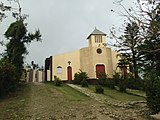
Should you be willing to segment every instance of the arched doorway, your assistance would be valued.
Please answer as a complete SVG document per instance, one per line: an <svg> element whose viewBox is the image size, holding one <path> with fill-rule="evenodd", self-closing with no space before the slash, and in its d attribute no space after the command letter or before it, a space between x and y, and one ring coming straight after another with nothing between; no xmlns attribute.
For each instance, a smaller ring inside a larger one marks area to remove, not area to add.
<svg viewBox="0 0 160 120"><path fill-rule="evenodd" d="M99 64L97 65L96 66L96 77L99 78L100 78L100 75L105 73L105 66L103 64Z"/></svg>
<svg viewBox="0 0 160 120"><path fill-rule="evenodd" d="M68 80L72 80L72 67L70 66L67 67L67 72Z"/></svg>

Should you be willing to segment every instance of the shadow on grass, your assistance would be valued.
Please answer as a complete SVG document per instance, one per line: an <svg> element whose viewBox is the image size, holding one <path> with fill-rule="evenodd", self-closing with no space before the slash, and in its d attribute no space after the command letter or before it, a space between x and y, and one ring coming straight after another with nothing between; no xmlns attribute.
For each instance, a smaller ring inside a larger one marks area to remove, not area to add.
<svg viewBox="0 0 160 120"><path fill-rule="evenodd" d="M73 88L72 88L65 83L64 83L60 86L56 86L55 87L54 82L43 82L48 85L49 85L53 88L61 92L62 94L63 92L63 94L68 100L75 101L81 101L90 100L91 98L86 95L82 93L77 90L76 90Z"/></svg>

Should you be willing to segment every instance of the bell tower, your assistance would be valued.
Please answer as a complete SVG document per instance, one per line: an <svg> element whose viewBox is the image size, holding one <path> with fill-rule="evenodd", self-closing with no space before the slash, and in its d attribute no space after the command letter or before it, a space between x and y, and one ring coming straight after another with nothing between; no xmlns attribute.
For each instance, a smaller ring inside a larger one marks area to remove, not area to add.
<svg viewBox="0 0 160 120"><path fill-rule="evenodd" d="M106 46L106 34L96 28L95 28L93 32L87 37L88 41L89 47L99 47Z"/></svg>

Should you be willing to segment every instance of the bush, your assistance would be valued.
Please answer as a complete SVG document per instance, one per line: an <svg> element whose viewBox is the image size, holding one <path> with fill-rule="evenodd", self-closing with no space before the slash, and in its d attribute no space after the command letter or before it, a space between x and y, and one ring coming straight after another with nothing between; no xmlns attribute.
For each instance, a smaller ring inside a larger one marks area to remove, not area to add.
<svg viewBox="0 0 160 120"><path fill-rule="evenodd" d="M106 82L105 86L111 89L115 89L115 83L114 79L110 78L109 77L106 81Z"/></svg>
<svg viewBox="0 0 160 120"><path fill-rule="evenodd" d="M159 113L160 111L160 79L156 79L155 81L154 77L152 80L147 80L146 83L146 93L147 99L146 97L148 107L149 107L153 114Z"/></svg>
<svg viewBox="0 0 160 120"><path fill-rule="evenodd" d="M54 76L54 85L57 86L61 86L62 85L62 81L60 80L61 79L56 76Z"/></svg>
<svg viewBox="0 0 160 120"><path fill-rule="evenodd" d="M127 84L126 79L121 78L118 85L120 93L121 92L126 92Z"/></svg>
<svg viewBox="0 0 160 120"><path fill-rule="evenodd" d="M113 74L113 79L115 83L115 85L119 86L118 85L121 78L120 74L115 72L114 76Z"/></svg>
<svg viewBox="0 0 160 120"><path fill-rule="evenodd" d="M81 86L84 87L88 87L88 83L87 80L82 80L81 82Z"/></svg>
<svg viewBox="0 0 160 120"><path fill-rule="evenodd" d="M127 82L127 88L132 89L139 90L143 90L144 85L143 87L143 81L139 78L136 79L132 76L134 75L130 75L126 78L128 79Z"/></svg>
<svg viewBox="0 0 160 120"><path fill-rule="evenodd" d="M0 97L2 97L4 95L9 94L7 93L15 91L18 85L19 80L17 79L18 77L17 78L17 73L15 68L14 65L11 64L6 61L8 60L0 60Z"/></svg>
<svg viewBox="0 0 160 120"><path fill-rule="evenodd" d="M115 81L113 79L109 78L107 78L107 74L103 73L101 73L100 76L100 78L98 78L98 84L104 86L109 87L107 88L114 89L115 87Z"/></svg>
<svg viewBox="0 0 160 120"><path fill-rule="evenodd" d="M98 84L104 86L106 85L107 75L104 73L102 73L98 76L100 76L98 79Z"/></svg>
<svg viewBox="0 0 160 120"><path fill-rule="evenodd" d="M96 93L103 94L104 94L104 90L100 85L96 85L98 86L95 86Z"/></svg>
<svg viewBox="0 0 160 120"><path fill-rule="evenodd" d="M76 84L81 84L82 80L87 80L88 76L87 73L80 70L78 73L76 73L75 72L74 79L73 83Z"/></svg>

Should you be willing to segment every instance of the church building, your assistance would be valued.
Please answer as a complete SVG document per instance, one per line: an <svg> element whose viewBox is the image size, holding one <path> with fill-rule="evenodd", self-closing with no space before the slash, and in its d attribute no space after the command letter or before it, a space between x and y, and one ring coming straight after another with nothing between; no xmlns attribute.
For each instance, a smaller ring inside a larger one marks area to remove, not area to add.
<svg viewBox="0 0 160 120"><path fill-rule="evenodd" d="M117 54L116 52L111 50L111 48L106 47L106 34L96 28L95 28L93 32L87 37L88 43L88 47L81 48L80 50L77 50L70 52L62 54L59 54L51 56L45 60L45 78L47 81L54 80L54 76L56 76L65 81L72 80L74 79L74 74L80 71L81 69L84 73L85 71L88 75L89 79L95 79L99 78L99 74L102 73L106 73L111 78L114 73L115 70L116 72L117 62L118 64Z"/></svg>

